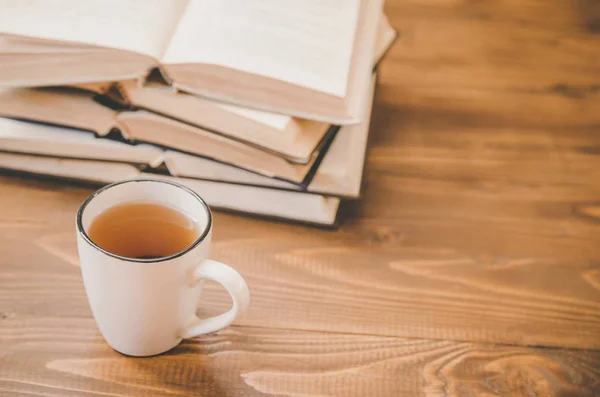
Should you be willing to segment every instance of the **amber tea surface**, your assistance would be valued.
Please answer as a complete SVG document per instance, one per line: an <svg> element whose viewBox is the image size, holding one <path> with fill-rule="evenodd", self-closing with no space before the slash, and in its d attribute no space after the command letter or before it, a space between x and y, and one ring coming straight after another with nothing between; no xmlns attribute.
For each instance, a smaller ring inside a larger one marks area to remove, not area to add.
<svg viewBox="0 0 600 397"><path fill-rule="evenodd" d="M89 228L88 235L93 242L107 251L124 257L146 259L165 257L183 251L195 242L199 236L198 223L191 217L176 209L160 204L148 202L131 202L121 204L110 208L96 217Z"/></svg>

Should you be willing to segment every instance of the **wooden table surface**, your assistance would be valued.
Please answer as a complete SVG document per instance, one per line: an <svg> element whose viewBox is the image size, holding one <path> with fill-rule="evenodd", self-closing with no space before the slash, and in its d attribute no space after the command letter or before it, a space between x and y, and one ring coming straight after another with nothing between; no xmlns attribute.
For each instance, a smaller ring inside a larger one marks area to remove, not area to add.
<svg viewBox="0 0 600 397"><path fill-rule="evenodd" d="M218 334L186 341L172 352L155 358L133 359L114 352L101 340L86 300L76 257L74 218L78 206L92 189L5 175L0 180L0 395L31 396L470 396L600 396L600 6L597 0L508 0L486 1L448 0L389 0L386 9L392 24L403 33L382 64L372 126L363 199L344 208L344 225L335 232L220 213L215 214L213 258L234 265L247 279L252 292L252 307L235 325ZM226 309L230 302L220 288L211 284L205 294L206 316Z"/></svg>

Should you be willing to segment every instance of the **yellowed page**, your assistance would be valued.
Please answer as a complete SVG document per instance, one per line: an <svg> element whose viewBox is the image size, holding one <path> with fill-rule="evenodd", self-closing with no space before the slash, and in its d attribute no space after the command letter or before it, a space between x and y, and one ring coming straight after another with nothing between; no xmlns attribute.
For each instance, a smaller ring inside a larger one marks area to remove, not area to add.
<svg viewBox="0 0 600 397"><path fill-rule="evenodd" d="M140 172L134 165L115 162L103 161L80 160L21 154L6 153L0 152L0 168L43 175L48 175L79 180L107 183L138 177L140 176Z"/></svg>
<svg viewBox="0 0 600 397"><path fill-rule="evenodd" d="M39 121L52 124L62 125L94 131L101 135L107 135L115 124L115 111L96 102L92 98L92 93L74 89L64 88L36 89L0 89L0 116L11 117Z"/></svg>
<svg viewBox="0 0 600 397"><path fill-rule="evenodd" d="M155 146L145 144L131 145L113 140L96 138L92 132L28 122L3 118L0 118L0 151L4 151L63 157L81 158L144 164L153 163L161 159L164 151Z"/></svg>
<svg viewBox="0 0 600 397"><path fill-rule="evenodd" d="M187 0L12 0L0 0L0 33L76 42L137 52L156 58L161 56L187 4Z"/></svg>
<svg viewBox="0 0 600 397"><path fill-rule="evenodd" d="M191 0L170 42L162 60L164 64L197 63L214 64L283 81L341 97L345 96L359 9L360 0L252 0Z"/></svg>

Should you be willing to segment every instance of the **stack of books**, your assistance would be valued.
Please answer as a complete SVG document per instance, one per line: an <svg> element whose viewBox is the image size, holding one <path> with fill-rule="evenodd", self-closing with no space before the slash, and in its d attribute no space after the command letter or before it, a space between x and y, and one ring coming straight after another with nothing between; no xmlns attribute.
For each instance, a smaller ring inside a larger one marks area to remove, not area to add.
<svg viewBox="0 0 600 397"><path fill-rule="evenodd" d="M263 216L322 225L335 225L341 200L359 198L376 80L376 66L397 35L383 13L383 0L308 0L285 2L273 0L119 0L0 0L0 168L71 179L105 183L138 177L164 178L177 181L197 191L212 207Z"/></svg>

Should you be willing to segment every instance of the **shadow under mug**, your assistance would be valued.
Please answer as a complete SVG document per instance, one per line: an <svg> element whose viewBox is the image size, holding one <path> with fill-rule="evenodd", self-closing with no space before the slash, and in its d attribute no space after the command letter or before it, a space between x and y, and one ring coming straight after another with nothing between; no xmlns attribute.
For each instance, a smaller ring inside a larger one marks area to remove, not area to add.
<svg viewBox="0 0 600 397"><path fill-rule="evenodd" d="M240 274L227 265L208 259L212 232L212 216L208 206L200 196L186 187L169 181L146 179L134 179L105 186L94 193L80 206L76 221L78 250L85 289L94 318L103 337L111 347L121 353L132 356L150 356L165 352L176 346L184 339L217 331L231 324L238 315L248 307L250 298L247 285ZM180 210L194 218L201 232L197 240L186 249L171 256L149 259L126 258L107 251L93 243L88 234L90 226L97 216L115 205L140 201L150 202ZM206 319L197 318L196 313L204 278L214 280L222 285L231 295L233 304L230 310L217 316Z"/></svg>

